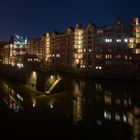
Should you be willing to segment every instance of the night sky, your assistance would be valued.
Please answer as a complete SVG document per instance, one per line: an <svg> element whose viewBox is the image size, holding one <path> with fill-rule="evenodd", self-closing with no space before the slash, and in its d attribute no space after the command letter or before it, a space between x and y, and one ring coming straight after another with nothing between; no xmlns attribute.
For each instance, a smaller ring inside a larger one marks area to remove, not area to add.
<svg viewBox="0 0 140 140"><path fill-rule="evenodd" d="M27 35L29 39L30 38L35 38L40 37L43 33L48 32L52 32L55 30L57 30L61 32L65 31L66 29L69 25L74 26L77 22L81 22L85 27L87 25L89 21L93 21L96 25L112 25L117 18L121 18L126 24L131 23L132 17L136 17L135 16L139 17L140 15L140 1L138 0L132 0L134 1L126 0L72 0L0 0L0 18L1 16L0 25L0 40L8 40L10 35L19 34L24 36Z"/></svg>

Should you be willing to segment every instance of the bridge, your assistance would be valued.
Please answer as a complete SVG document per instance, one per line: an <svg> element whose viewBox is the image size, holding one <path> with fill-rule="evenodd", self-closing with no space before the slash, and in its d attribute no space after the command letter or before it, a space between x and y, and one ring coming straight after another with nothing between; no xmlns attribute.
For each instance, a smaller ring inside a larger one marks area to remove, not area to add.
<svg viewBox="0 0 140 140"><path fill-rule="evenodd" d="M49 67L44 67L42 63L38 63L34 62L36 63L25 63L26 75L26 85L31 87L42 92L47 93L45 94L50 94L54 92L56 92L60 90L64 89L64 83L65 83L63 78L55 71Z"/></svg>

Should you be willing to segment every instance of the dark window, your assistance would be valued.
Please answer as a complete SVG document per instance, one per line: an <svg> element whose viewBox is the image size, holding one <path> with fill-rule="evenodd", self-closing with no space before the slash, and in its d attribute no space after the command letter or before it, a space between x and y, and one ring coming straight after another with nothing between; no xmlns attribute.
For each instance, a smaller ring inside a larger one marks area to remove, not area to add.
<svg viewBox="0 0 140 140"><path fill-rule="evenodd" d="M88 65L91 65L92 64L90 60L88 61Z"/></svg>
<svg viewBox="0 0 140 140"><path fill-rule="evenodd" d="M88 34L88 35L92 35L94 33L89 31Z"/></svg>
<svg viewBox="0 0 140 140"><path fill-rule="evenodd" d="M88 36L88 39L92 39L93 37L92 36Z"/></svg>
<svg viewBox="0 0 140 140"><path fill-rule="evenodd" d="M89 42L88 40L88 44L92 44L93 43L91 39Z"/></svg>

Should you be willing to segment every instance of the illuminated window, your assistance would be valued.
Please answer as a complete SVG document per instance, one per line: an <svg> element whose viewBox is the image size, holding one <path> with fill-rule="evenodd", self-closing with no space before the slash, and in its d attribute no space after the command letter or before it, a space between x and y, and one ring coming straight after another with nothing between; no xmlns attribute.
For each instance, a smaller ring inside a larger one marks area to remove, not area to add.
<svg viewBox="0 0 140 140"><path fill-rule="evenodd" d="M78 54L78 58L81 59L79 58L83 58L83 54Z"/></svg>
<svg viewBox="0 0 140 140"><path fill-rule="evenodd" d="M132 48L136 47L136 44L133 43L128 45L130 46L128 47Z"/></svg>
<svg viewBox="0 0 140 140"><path fill-rule="evenodd" d="M78 35L80 35L78 36L83 35L83 30L78 30Z"/></svg>
<svg viewBox="0 0 140 140"><path fill-rule="evenodd" d="M125 55L125 59L128 59L128 57L129 56Z"/></svg>
<svg viewBox="0 0 140 140"><path fill-rule="evenodd" d="M82 36L78 36L77 39L77 40L81 40L82 38Z"/></svg>
<svg viewBox="0 0 140 140"><path fill-rule="evenodd" d="M116 55L116 58L119 59L121 58L121 55Z"/></svg>
<svg viewBox="0 0 140 140"><path fill-rule="evenodd" d="M75 59L75 64L79 64L80 60L79 62L79 59Z"/></svg>
<svg viewBox="0 0 140 140"><path fill-rule="evenodd" d="M115 119L118 121L122 120L121 119L120 115L117 113L115 115Z"/></svg>
<svg viewBox="0 0 140 140"><path fill-rule="evenodd" d="M102 68L100 65L99 67L100 71Z"/></svg>
<svg viewBox="0 0 140 140"><path fill-rule="evenodd" d="M135 49L134 52L136 54L140 54L140 49Z"/></svg>
<svg viewBox="0 0 140 140"><path fill-rule="evenodd" d="M127 122L127 118L126 115L123 115L123 121L126 122Z"/></svg>
<svg viewBox="0 0 140 140"><path fill-rule="evenodd" d="M105 39L106 44L107 43L112 42L112 39Z"/></svg>
<svg viewBox="0 0 140 140"><path fill-rule="evenodd" d="M127 100L125 98L123 101L125 106L127 106Z"/></svg>
<svg viewBox="0 0 140 140"><path fill-rule="evenodd" d="M96 69L99 69L98 65L97 67L96 65Z"/></svg>
<svg viewBox="0 0 140 140"><path fill-rule="evenodd" d="M121 39L116 39L116 42L121 42Z"/></svg>
<svg viewBox="0 0 140 140"><path fill-rule="evenodd" d="M102 66L96 66L96 70L97 69L101 70L102 68Z"/></svg>
<svg viewBox="0 0 140 140"><path fill-rule="evenodd" d="M79 53L81 54L78 53L75 53L74 56L74 58L80 58L78 59L83 58L83 54Z"/></svg>
<svg viewBox="0 0 140 140"><path fill-rule="evenodd" d="M78 53L83 52L81 51L83 50L78 48L77 51Z"/></svg>
<svg viewBox="0 0 140 140"><path fill-rule="evenodd" d="M49 33L46 33L47 37L49 37Z"/></svg>
<svg viewBox="0 0 140 140"><path fill-rule="evenodd" d="M98 35L99 33L103 33L103 30L101 29L99 30L97 30Z"/></svg>
<svg viewBox="0 0 140 140"><path fill-rule="evenodd" d="M50 53L50 50L47 50L46 52L47 54Z"/></svg>
<svg viewBox="0 0 140 140"><path fill-rule="evenodd" d="M102 58L102 54L96 54L96 58L98 59Z"/></svg>
<svg viewBox="0 0 140 140"><path fill-rule="evenodd" d="M83 42L84 41L80 40L79 39L78 44L82 44Z"/></svg>
<svg viewBox="0 0 140 140"><path fill-rule="evenodd" d="M92 52L91 48L90 50L89 48L89 52Z"/></svg>
<svg viewBox="0 0 140 140"><path fill-rule="evenodd" d="M104 118L107 119L111 120L111 113L106 111L104 111Z"/></svg>
<svg viewBox="0 0 140 140"><path fill-rule="evenodd" d="M34 61L38 61L37 57L36 59L35 57Z"/></svg>
<svg viewBox="0 0 140 140"><path fill-rule="evenodd" d="M50 45L50 42L45 43L48 45Z"/></svg>
<svg viewBox="0 0 140 140"><path fill-rule="evenodd" d="M105 103L110 105L111 103L111 97L109 96L104 96Z"/></svg>
<svg viewBox="0 0 140 140"><path fill-rule="evenodd" d="M112 61L106 61L105 64L107 65L111 65L112 63Z"/></svg>
<svg viewBox="0 0 140 140"><path fill-rule="evenodd" d="M134 41L134 39L130 38L129 41L131 43L135 42Z"/></svg>
<svg viewBox="0 0 140 140"><path fill-rule="evenodd" d="M101 92L102 90L102 88L101 84L97 84L96 82L95 86L96 90Z"/></svg>
<svg viewBox="0 0 140 140"><path fill-rule="evenodd" d="M89 68L93 67L91 66L93 65L88 65Z"/></svg>
<svg viewBox="0 0 140 140"><path fill-rule="evenodd" d="M124 39L124 42L128 42L128 39Z"/></svg>
<svg viewBox="0 0 140 140"><path fill-rule="evenodd" d="M108 54L106 54L105 57L107 59L111 59L112 57L112 55Z"/></svg>
<svg viewBox="0 0 140 140"><path fill-rule="evenodd" d="M19 68L23 68L23 64L19 63L17 63L17 67Z"/></svg>
<svg viewBox="0 0 140 140"><path fill-rule="evenodd" d="M56 57L60 57L60 54L56 54Z"/></svg>
<svg viewBox="0 0 140 140"><path fill-rule="evenodd" d="M81 68L85 68L85 65L81 65Z"/></svg>

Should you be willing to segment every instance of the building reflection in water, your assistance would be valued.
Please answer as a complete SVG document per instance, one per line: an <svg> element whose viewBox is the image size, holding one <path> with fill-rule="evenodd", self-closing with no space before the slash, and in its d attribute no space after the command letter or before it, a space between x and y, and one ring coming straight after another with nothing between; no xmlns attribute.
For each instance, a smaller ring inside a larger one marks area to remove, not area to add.
<svg viewBox="0 0 140 140"><path fill-rule="evenodd" d="M7 83L3 81L2 83L3 99L5 103L9 108L11 110L15 112L20 112L18 111L23 110L23 107L21 105L24 99L23 98L19 93L15 92L15 90L10 87Z"/></svg>
<svg viewBox="0 0 140 140"><path fill-rule="evenodd" d="M82 121L82 114L83 112L82 111L83 97L82 91L83 83L82 81L77 81L79 80L73 82L73 92L74 96L73 105L73 117L75 124L76 124L81 121Z"/></svg>
<svg viewBox="0 0 140 140"><path fill-rule="evenodd" d="M135 94L133 90L132 93L130 89L129 93L125 88L123 90L123 88L119 91L115 88L110 87L110 88L103 86L102 88L102 84L98 83L91 83L80 80L76 80L72 82L73 84L73 93L74 97L73 102L73 120L77 126L78 121L79 122L85 122L90 126L93 122L94 121L98 125L104 125L109 123L109 121L112 125L112 127L117 127L114 125L118 124L118 126L125 126L123 127L128 126L129 129L130 127L131 134L130 134L133 140L138 140L140 137L140 106L136 106L135 103L135 99L133 102L132 98L133 94Z"/></svg>
<svg viewBox="0 0 140 140"><path fill-rule="evenodd" d="M37 100L36 96L33 96L31 97L32 101L32 106L35 107L37 106Z"/></svg>
<svg viewBox="0 0 140 140"><path fill-rule="evenodd" d="M36 89L37 83L37 72L33 71L29 72L28 71L26 78L27 78L26 85L35 89Z"/></svg>
<svg viewBox="0 0 140 140"><path fill-rule="evenodd" d="M123 88L121 92L122 93L115 93L115 91L104 90L104 106L103 104L104 112L104 118L106 121L110 121L116 123L118 122L122 124L119 125L128 124L126 125L131 126L132 134L132 139L136 140L140 139L140 106L135 106L135 99L132 103L132 97L134 93L127 93L123 91ZM101 96L103 95L99 95ZM99 97L101 98L103 97Z"/></svg>
<svg viewBox="0 0 140 140"><path fill-rule="evenodd" d="M54 108L56 100L54 99L56 98L52 98L48 103L48 105L52 110Z"/></svg>
<svg viewBox="0 0 140 140"><path fill-rule="evenodd" d="M128 114L128 122L132 128L132 138L135 140L139 140L140 138L140 107L136 106L134 106L131 113L130 111Z"/></svg>
<svg viewBox="0 0 140 140"><path fill-rule="evenodd" d="M134 93L137 91L128 88L130 87L127 84L127 88L120 84L110 83L113 85L107 84L109 83L98 82L79 80L72 79L69 83L70 87L70 91L60 92L58 94L48 95L44 94L39 97L34 95L27 96L31 102L31 109L37 107L37 110L42 109L45 111L51 111L51 113L55 112L56 114L61 113L57 116L64 116L64 120L66 115L71 121L72 118L72 124L76 126L83 123L85 127L91 128L96 125L102 127L111 129L107 131L113 131L112 128L119 133L124 133L119 131L120 128L128 128L131 132L130 134L126 133L126 135L130 135L130 139L137 140L140 138L140 104L139 102L140 98L139 94ZM16 112L24 108L24 110L29 108L29 104L26 103L27 99L21 93L16 91L15 88L11 88L5 81L2 82L3 98L5 102L9 108ZM56 75L52 75L47 78L48 87L52 85L59 77ZM48 115L50 112L45 113ZM26 104L26 109L24 105L24 104Z"/></svg>
<svg viewBox="0 0 140 140"><path fill-rule="evenodd" d="M30 94L32 93L28 92L30 93L25 93L29 91L26 90L21 88L20 90L19 88L12 86L10 83L3 81L0 83L0 85L2 88L2 96L3 100L8 108L12 111L15 112L19 112L25 110L32 110L33 107L34 109L37 105L37 95L36 97L35 93Z"/></svg>

